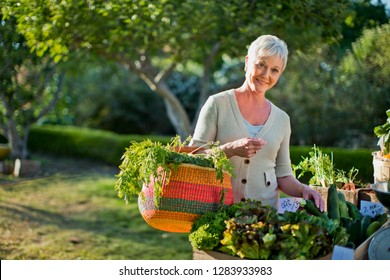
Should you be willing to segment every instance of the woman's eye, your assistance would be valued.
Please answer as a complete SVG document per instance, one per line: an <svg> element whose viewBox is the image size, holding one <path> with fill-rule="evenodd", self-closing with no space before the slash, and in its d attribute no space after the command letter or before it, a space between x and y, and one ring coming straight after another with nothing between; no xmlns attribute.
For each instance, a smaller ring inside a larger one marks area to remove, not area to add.
<svg viewBox="0 0 390 280"><path fill-rule="evenodd" d="M271 70L275 73L279 73L279 70L277 69L273 69Z"/></svg>

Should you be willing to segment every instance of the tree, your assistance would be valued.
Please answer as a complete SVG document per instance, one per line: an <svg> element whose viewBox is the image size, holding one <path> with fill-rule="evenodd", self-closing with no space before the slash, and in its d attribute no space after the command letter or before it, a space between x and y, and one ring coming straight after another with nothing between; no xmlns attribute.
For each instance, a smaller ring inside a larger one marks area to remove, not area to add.
<svg viewBox="0 0 390 280"><path fill-rule="evenodd" d="M388 78L390 74L390 23L378 27L364 30L361 35L352 45L352 49L347 50L341 61L333 47L326 45L318 45L306 52L298 52L289 62L289 66L300 71L287 71L283 76L277 87L268 95L271 100L278 99L278 104L290 114L293 129L291 144L309 145L338 146L354 148L359 147L366 147L370 148L376 145L377 139L372 128L386 121L386 111L390 106L390 83Z"/></svg>
<svg viewBox="0 0 390 280"><path fill-rule="evenodd" d="M24 37L16 32L16 23L14 18L8 17L6 21L0 13L0 121L0 133L4 135L11 147L11 157L16 158L24 159L28 157L27 142L31 125L35 123L52 109L53 109L59 97L63 78L62 74L57 73L55 64L49 56L38 57L34 54L31 54L28 48Z"/></svg>
<svg viewBox="0 0 390 280"><path fill-rule="evenodd" d="M114 132L124 134L130 133L135 134L156 134L171 135L175 132L166 116L164 104L160 98L150 90L150 89L139 77L123 68L120 64L95 57L87 59L88 55L83 54L83 60L81 64L79 60L73 59L67 64L66 79L64 84L62 93L65 98L62 98L56 108L51 114L46 116L42 122L46 123L61 124L69 124L113 131Z"/></svg>
<svg viewBox="0 0 390 280"><path fill-rule="evenodd" d="M354 116L354 120L353 127L359 128L367 134L374 135L373 130L375 126L385 122L387 117L385 113L390 107L390 83L389 79L390 73L390 23L378 27L364 30L362 35L357 41L352 44L352 49L344 58L339 68L339 84L344 84L344 89L341 93L351 101L345 111L353 112Z"/></svg>
<svg viewBox="0 0 390 280"><path fill-rule="evenodd" d="M305 47L309 44L323 40L328 41L336 40L340 33L341 23L346 16L350 2L346 0L330 0L324 1L304 0L300 1L288 0L269 0L257 1L253 0L205 1L182 0L138 1L127 0L109 1L98 0L80 1L57 1L43 0L35 1L21 0L16 4L10 0L6 0L2 10L5 15L15 16L18 20L18 32L26 36L29 47L40 56L48 50L56 62L65 59L71 53L78 49L86 49L105 58L120 62L129 70L141 77L150 88L164 100L168 116L177 133L183 137L191 134L193 125L180 101L167 84L167 77L176 69L183 69L190 63L198 63L201 67L200 91L198 111L210 93L209 85L214 73L222 63L224 56L244 58L247 45L261 34L272 33L284 39L289 45L291 50Z"/></svg>
<svg viewBox="0 0 390 280"><path fill-rule="evenodd" d="M350 48L352 43L358 38L362 35L364 29L371 29L379 26L388 22L389 18L387 14L385 5L380 0L375 4L370 0L356 0L352 2L352 11L343 24L342 31L343 38L340 43L342 48Z"/></svg>

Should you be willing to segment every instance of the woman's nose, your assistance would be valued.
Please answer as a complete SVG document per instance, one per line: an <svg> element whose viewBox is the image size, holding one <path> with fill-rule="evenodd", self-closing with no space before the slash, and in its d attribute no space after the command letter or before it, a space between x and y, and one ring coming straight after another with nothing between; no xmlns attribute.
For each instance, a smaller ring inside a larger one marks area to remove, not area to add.
<svg viewBox="0 0 390 280"><path fill-rule="evenodd" d="M266 77L268 73L268 67L263 67L265 68L261 69L261 71L260 75Z"/></svg>

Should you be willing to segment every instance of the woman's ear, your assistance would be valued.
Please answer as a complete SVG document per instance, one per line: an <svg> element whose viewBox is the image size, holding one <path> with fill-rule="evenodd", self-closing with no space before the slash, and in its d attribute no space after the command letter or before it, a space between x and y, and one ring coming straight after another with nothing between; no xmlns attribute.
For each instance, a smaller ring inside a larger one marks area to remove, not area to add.
<svg viewBox="0 0 390 280"><path fill-rule="evenodd" d="M245 73L247 71L248 59L249 59L247 54L245 58L245 64L244 69Z"/></svg>

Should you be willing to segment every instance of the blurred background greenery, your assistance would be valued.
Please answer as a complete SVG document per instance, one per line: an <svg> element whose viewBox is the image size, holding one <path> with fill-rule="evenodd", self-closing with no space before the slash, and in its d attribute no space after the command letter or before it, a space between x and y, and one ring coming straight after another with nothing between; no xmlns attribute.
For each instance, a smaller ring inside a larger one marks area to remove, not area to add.
<svg viewBox="0 0 390 280"><path fill-rule="evenodd" d="M244 79L243 64L248 45L259 35L268 33L275 34L286 41L290 50L288 66L277 86L268 93L268 98L290 114L293 130L291 144L296 145L317 145L350 148L375 148L377 140L372 130L375 126L384 122L386 109L390 108L390 32L388 7L381 1L358 0L294 1L289 0L255 1L182 1L176 0L154 1L22 1L4 0L1 8L0 69L0 133L4 142L11 143L14 157L28 158L27 142L32 125L51 124L69 125L107 130L121 134L162 135L178 134L184 137L192 134L199 110L208 96L222 90L240 85Z"/></svg>
<svg viewBox="0 0 390 280"><path fill-rule="evenodd" d="M0 143L8 143L12 150L11 158L33 158L42 162L43 176L29 180L6 177L0 179L0 242L0 258L8 259L191 259L192 250L186 235L163 233L147 226L139 215L136 199L127 205L117 197L113 189L120 157L129 142L149 138L166 143L175 133L185 138L193 132L199 110L209 95L240 85L244 77L244 59L249 44L261 34L275 34L287 42L290 52L288 65L277 86L268 93L268 98L290 115L292 126L291 151L292 163L297 164L310 150L313 145L330 147L323 152L333 152L336 166L347 171L352 167L359 169L359 179L371 183L373 171L371 152L377 149L374 127L385 122L385 112L390 106L390 44L389 5L382 1L358 0L154 0L90 0L86 1L70 0L55 1L49 0L2 0L0 15Z"/></svg>

